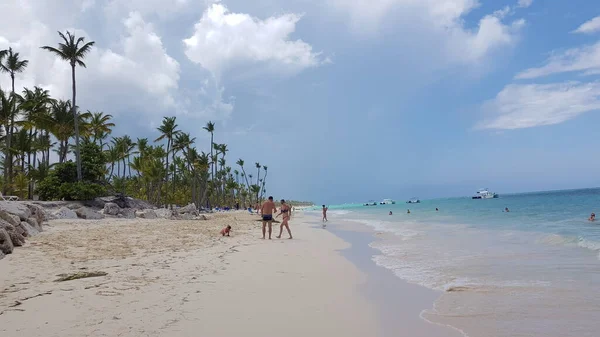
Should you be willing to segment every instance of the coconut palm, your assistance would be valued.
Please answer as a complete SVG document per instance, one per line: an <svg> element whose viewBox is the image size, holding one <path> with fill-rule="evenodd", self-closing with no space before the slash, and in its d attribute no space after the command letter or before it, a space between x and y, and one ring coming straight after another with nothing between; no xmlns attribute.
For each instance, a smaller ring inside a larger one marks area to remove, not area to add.
<svg viewBox="0 0 600 337"><path fill-rule="evenodd" d="M99 142L100 149L103 151L105 144L102 142L112 133L112 129L116 125L110 120L114 117L109 114L105 114L102 112L96 112L92 113L88 110L92 117L89 121L90 130L91 136L91 141L95 143Z"/></svg>
<svg viewBox="0 0 600 337"><path fill-rule="evenodd" d="M76 66L80 66L86 68L86 64L82 61L91 50L95 42L92 41L85 43L85 38L83 37L76 38L76 36L67 31L67 37L61 32L57 32L63 41L58 44L58 48L48 46L44 46L41 48L54 54L63 60L68 61L71 66L72 74L72 103L71 107L74 118L75 144L76 163L77 165L77 177L80 182L82 179L82 170L80 154L79 133L79 118L77 118L76 91L76 81L75 70Z"/></svg>
<svg viewBox="0 0 600 337"><path fill-rule="evenodd" d="M11 47L3 52L3 62L0 62L0 71L8 73L10 75L12 88L12 95L15 95L15 75L23 72L28 65L29 61L20 59L19 53L15 53ZM14 123L17 112L16 110L12 114L10 120L10 125L6 132L7 133L6 140L6 144L8 148L11 148L14 131ZM5 158L5 169L8 163L8 184L11 184L13 167L12 155L9 150L8 154L8 158ZM12 107L16 109L17 106Z"/></svg>
<svg viewBox="0 0 600 337"><path fill-rule="evenodd" d="M203 129L210 133L211 134L210 151L210 157L212 160L213 156L214 138L215 125L212 121L209 121ZM215 165L211 164L211 180L214 179L214 166Z"/></svg>

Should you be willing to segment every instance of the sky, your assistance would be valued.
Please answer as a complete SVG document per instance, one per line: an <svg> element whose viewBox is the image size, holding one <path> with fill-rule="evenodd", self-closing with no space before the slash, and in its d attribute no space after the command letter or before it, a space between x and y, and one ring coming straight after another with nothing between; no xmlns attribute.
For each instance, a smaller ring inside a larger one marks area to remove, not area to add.
<svg viewBox="0 0 600 337"><path fill-rule="evenodd" d="M68 30L97 43L86 60L87 68L77 68L78 104L82 110L101 111L115 116L115 135L155 138L163 116L176 116L180 129L195 136L198 149L209 152L210 136L201 128L210 120L216 123L215 142L229 144L228 163L233 166L238 158L245 159L247 171L255 170L255 161L268 166L267 193L282 198L328 203L361 202L372 199L392 198L396 200L470 195L483 186L500 193L600 186L597 127L600 123L600 8L594 1L506 0L220 0L1 0L0 13L7 13L0 23L0 50L10 46L31 64L16 80L16 88L42 86L55 97L70 99L70 67L38 47L59 43L58 31ZM0 77L0 86L8 89L11 81L6 73Z"/></svg>

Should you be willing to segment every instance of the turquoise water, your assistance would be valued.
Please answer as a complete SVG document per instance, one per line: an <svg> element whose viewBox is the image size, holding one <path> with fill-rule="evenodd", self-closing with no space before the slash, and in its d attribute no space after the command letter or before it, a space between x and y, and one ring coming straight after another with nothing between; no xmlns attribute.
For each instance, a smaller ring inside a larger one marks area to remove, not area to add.
<svg viewBox="0 0 600 337"><path fill-rule="evenodd" d="M585 189L509 195L502 195L497 199L474 200L470 198L422 200L420 204L408 204L397 200L397 205L379 205L375 206L347 205L330 206L329 218L331 223L347 220L359 222L373 229L379 239L370 244L381 253L373 257L374 263L392 270L400 279L444 292L433 307L423 312L422 319L453 326L472 336L597 336L597 321L600 317L600 219L593 223L587 220L592 212L600 214L600 189ZM511 212L503 211L507 206Z"/></svg>

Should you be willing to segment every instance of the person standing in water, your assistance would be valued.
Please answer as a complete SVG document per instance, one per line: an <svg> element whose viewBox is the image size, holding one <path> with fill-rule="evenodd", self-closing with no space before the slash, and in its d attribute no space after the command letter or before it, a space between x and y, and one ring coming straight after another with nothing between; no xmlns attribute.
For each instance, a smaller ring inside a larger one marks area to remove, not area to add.
<svg viewBox="0 0 600 337"><path fill-rule="evenodd" d="M328 207L327 207L324 205L322 205L323 221L323 222L327 222L328 221L327 217L327 213Z"/></svg>
<svg viewBox="0 0 600 337"><path fill-rule="evenodd" d="M588 220L592 222L595 221L595 213L591 213L590 218Z"/></svg>
<svg viewBox="0 0 600 337"><path fill-rule="evenodd" d="M284 227L286 228L289 235L289 239L293 239L291 231L289 227L289 221L291 218L292 209L286 203L284 199L281 200L281 205L280 212L277 216L283 215L283 219L281 224L280 227L280 234L275 238L281 238L282 232Z"/></svg>
<svg viewBox="0 0 600 337"><path fill-rule="evenodd" d="M261 208L262 220L262 232L263 234L262 239L265 239L266 233L266 225L268 224L269 239L271 239L272 229L273 213L276 212L276 207L273 201L273 197L269 196L268 200L263 204Z"/></svg>

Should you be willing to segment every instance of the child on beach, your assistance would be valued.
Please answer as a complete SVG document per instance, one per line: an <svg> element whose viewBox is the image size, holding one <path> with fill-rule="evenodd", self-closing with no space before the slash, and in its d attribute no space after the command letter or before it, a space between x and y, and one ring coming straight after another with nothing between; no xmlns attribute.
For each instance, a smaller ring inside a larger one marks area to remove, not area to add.
<svg viewBox="0 0 600 337"><path fill-rule="evenodd" d="M229 224L228 226L222 229L220 233L223 236L230 236L231 227Z"/></svg>

